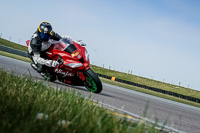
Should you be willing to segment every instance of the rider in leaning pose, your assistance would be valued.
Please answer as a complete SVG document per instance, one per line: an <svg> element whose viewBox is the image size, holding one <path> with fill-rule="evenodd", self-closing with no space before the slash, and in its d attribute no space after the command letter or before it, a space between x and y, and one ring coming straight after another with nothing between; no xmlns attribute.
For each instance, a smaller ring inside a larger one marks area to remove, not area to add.
<svg viewBox="0 0 200 133"><path fill-rule="evenodd" d="M50 39L57 41L58 41L63 38L59 35L60 34L55 33L52 29L52 27L50 23L46 21L42 22L41 22L36 31L33 35L30 40L30 42L28 46L28 52L29 58L34 62L30 65L36 70L43 76L46 74L45 67L49 67L53 68L57 66L59 64L57 61L46 59L46 52L50 47L52 44L50 41ZM84 44L81 40L75 40L73 41L81 45ZM71 38L67 36L63 36L64 39L65 38L71 39Z"/></svg>
<svg viewBox="0 0 200 133"><path fill-rule="evenodd" d="M41 23L40 24L37 29L37 30L33 35L30 40L30 42L28 46L28 50L29 58L33 61L32 66L34 68L42 75L44 74L44 68L45 66L50 67L54 67L59 64L57 61L56 61L45 59L45 57L46 49L47 51L49 47L50 49L51 43L49 43L49 39L52 39L56 41L59 41L62 37L56 33L52 30L52 27L50 23L46 21L45 21Z"/></svg>

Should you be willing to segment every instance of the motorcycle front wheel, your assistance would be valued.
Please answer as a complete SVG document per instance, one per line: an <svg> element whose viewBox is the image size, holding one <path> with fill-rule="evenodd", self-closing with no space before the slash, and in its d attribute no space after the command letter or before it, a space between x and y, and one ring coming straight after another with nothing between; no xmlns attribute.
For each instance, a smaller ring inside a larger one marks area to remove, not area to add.
<svg viewBox="0 0 200 133"><path fill-rule="evenodd" d="M88 69L88 70L84 72L85 78L84 86L90 91L94 93L100 93L102 90L102 84L99 78L95 72L91 69Z"/></svg>

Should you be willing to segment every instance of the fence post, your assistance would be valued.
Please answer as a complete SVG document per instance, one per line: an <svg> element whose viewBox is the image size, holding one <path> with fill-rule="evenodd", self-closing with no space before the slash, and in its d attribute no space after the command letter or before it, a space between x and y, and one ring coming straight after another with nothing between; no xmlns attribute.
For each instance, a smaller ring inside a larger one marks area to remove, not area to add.
<svg viewBox="0 0 200 133"><path fill-rule="evenodd" d="M2 34L1 32L0 39L2 35Z"/></svg>
<svg viewBox="0 0 200 133"><path fill-rule="evenodd" d="M9 42L11 40L11 36L10 35Z"/></svg>
<svg viewBox="0 0 200 133"><path fill-rule="evenodd" d="M181 86L181 82L180 81L178 86L180 87Z"/></svg>
<svg viewBox="0 0 200 133"><path fill-rule="evenodd" d="M21 38L19 39L19 43L20 45Z"/></svg>

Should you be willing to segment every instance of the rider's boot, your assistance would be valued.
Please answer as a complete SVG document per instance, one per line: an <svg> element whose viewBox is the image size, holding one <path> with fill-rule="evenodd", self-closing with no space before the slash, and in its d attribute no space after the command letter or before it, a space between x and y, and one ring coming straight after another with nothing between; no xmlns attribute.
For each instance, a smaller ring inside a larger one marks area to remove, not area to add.
<svg viewBox="0 0 200 133"><path fill-rule="evenodd" d="M49 72L47 69L48 69L46 66L39 64L36 65L35 63L31 63L32 68L38 72L38 74L39 72L41 76L45 79L51 81L53 81L57 79L58 78L50 73Z"/></svg>
<svg viewBox="0 0 200 133"><path fill-rule="evenodd" d="M44 71L43 73L43 66L39 64L37 66L35 63L31 63L31 67L39 73L40 73L40 75L44 77L46 75Z"/></svg>

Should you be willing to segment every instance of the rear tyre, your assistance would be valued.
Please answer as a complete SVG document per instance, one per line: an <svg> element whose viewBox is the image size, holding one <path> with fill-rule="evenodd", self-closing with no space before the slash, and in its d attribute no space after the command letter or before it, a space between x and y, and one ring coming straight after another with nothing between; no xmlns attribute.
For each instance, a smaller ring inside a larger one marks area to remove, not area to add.
<svg viewBox="0 0 200 133"><path fill-rule="evenodd" d="M88 70L84 72L85 78L84 86L90 91L96 93L100 93L102 90L102 84L99 78L96 74L92 69L88 69Z"/></svg>

